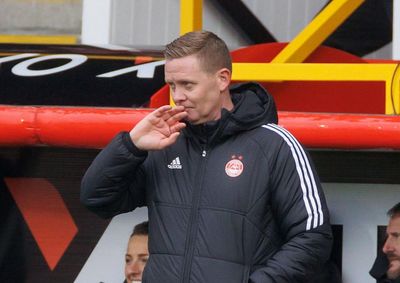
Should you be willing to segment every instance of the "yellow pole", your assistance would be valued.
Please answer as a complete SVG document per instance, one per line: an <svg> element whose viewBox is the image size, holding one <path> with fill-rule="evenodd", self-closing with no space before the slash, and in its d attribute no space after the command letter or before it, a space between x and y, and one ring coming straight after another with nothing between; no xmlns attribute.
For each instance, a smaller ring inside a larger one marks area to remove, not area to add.
<svg viewBox="0 0 400 283"><path fill-rule="evenodd" d="M349 17L365 0L332 0L306 27L303 31L284 48L272 61L272 63L299 63L304 61L328 36L335 31L337 27Z"/></svg>
<svg viewBox="0 0 400 283"><path fill-rule="evenodd" d="M1 34L0 37L0 43L19 43L42 44L76 44L78 40L78 37L73 35L29 35L21 34L17 35L13 34Z"/></svg>
<svg viewBox="0 0 400 283"><path fill-rule="evenodd" d="M400 69L398 64L397 66L392 77L394 79L390 80L386 80L386 94L385 113L388 114L394 114L399 115L400 113Z"/></svg>
<svg viewBox="0 0 400 283"><path fill-rule="evenodd" d="M182 35L188 32L202 29L202 0L181 0L180 3L180 34Z"/></svg>
<svg viewBox="0 0 400 283"><path fill-rule="evenodd" d="M237 81L381 81L385 82L385 114L399 114L400 108L400 71L399 64L387 64L359 63L355 64L347 63L342 64L322 63L315 63L311 64L303 63L278 63L274 64L264 63L233 63L233 71L232 80Z"/></svg>

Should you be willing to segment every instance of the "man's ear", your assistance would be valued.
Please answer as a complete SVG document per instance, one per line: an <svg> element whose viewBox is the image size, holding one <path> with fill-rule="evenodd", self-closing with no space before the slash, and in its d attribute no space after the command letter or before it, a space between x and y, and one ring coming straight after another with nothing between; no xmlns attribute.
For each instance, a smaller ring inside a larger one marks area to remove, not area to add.
<svg viewBox="0 0 400 283"><path fill-rule="evenodd" d="M220 91L223 92L227 90L228 89L231 82L231 72L230 70L226 68L221 68L217 73L217 78L219 86Z"/></svg>

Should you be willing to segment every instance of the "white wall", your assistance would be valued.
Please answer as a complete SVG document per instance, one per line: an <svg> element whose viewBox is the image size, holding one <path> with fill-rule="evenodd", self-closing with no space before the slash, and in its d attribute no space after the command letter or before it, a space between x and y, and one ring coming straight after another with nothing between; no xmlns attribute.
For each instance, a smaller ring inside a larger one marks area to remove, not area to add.
<svg viewBox="0 0 400 283"><path fill-rule="evenodd" d="M115 2L112 14L112 34L110 43L116 45L147 46L159 46L164 45L179 36L180 16L179 6L180 8L180 0L137 0L133 1L129 0L119 0ZM236 31L234 26L218 11L211 1L203 0L203 28L214 32L223 38L229 46L236 47L246 45L245 39Z"/></svg>
<svg viewBox="0 0 400 283"><path fill-rule="evenodd" d="M81 30L82 2L84 0L59 0L55 1L45 0L0 0L0 34L39 34L43 35L64 34L79 35Z"/></svg>
<svg viewBox="0 0 400 283"><path fill-rule="evenodd" d="M272 0L242 0L247 6L258 18L264 25L275 37L279 42L286 42L292 40L315 16L327 2L327 0L278 0L280 1Z"/></svg>
<svg viewBox="0 0 400 283"><path fill-rule="evenodd" d="M157 46L164 45L179 36L179 12L180 0L119 0L115 1L114 8L112 12L112 33L110 43L117 45L131 45L136 46L155 45ZM327 0L244 0L244 2L249 8L279 41L289 41L295 37L307 24L324 5ZM203 0L203 28L214 32L224 39L231 48L247 45L246 39L237 30L236 26L225 16L211 0Z"/></svg>

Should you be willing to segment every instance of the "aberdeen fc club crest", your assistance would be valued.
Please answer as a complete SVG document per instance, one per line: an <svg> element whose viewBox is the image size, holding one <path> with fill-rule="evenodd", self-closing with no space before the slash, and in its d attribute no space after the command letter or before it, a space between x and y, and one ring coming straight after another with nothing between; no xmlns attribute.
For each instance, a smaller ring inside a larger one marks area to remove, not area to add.
<svg viewBox="0 0 400 283"><path fill-rule="evenodd" d="M237 156L233 155L231 158L231 160L227 162L225 166L225 170L226 174L230 177L237 177L241 175L244 169L244 166L241 160L244 158L241 156Z"/></svg>

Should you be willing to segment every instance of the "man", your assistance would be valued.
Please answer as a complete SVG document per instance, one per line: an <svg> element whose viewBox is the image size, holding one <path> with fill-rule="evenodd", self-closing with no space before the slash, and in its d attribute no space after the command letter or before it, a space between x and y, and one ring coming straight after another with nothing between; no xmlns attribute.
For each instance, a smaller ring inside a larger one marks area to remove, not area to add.
<svg viewBox="0 0 400 283"><path fill-rule="evenodd" d="M165 51L165 79L170 87L176 107L164 106L157 109L143 119L128 133L120 133L96 158L84 176L82 183L81 199L87 207L102 216L107 217L147 205L149 213L149 245L150 257L144 272L144 282L191 282L195 283L276 282L306 282L326 260L330 253L332 238L327 207L318 179L303 149L292 135L277 125L277 114L273 98L259 84L249 83L229 88L232 70L231 57L225 43L212 32L200 31L186 34L167 45Z"/></svg>
<svg viewBox="0 0 400 283"><path fill-rule="evenodd" d="M400 202L390 209L387 213L389 217L389 223L386 230L387 238L382 249L383 255L382 253L378 254L377 258L370 272L371 276L377 279L379 283L400 283Z"/></svg>
<svg viewBox="0 0 400 283"><path fill-rule="evenodd" d="M125 283L141 282L142 278L142 274L145 266L147 262L149 256L148 247L148 222L146 221L135 226L131 235L128 242L127 251L125 257Z"/></svg>

